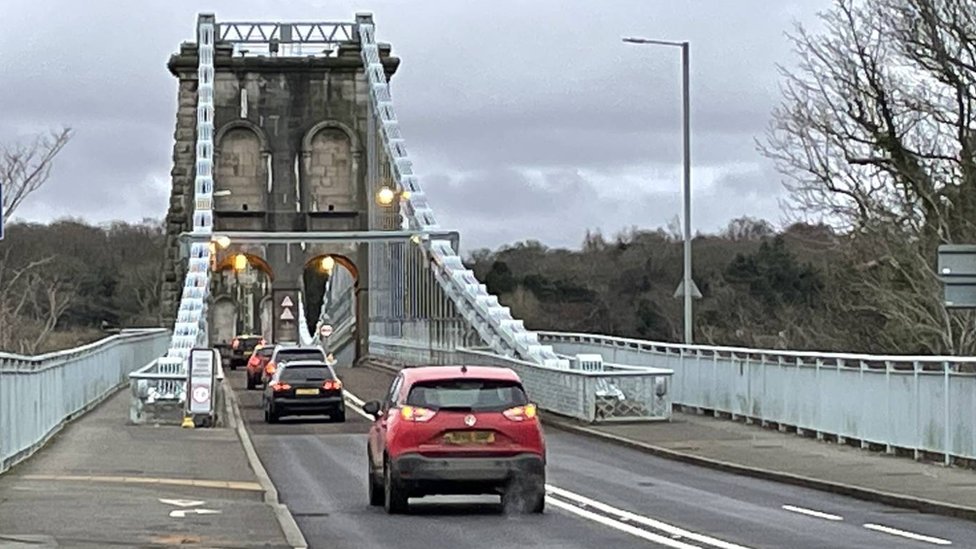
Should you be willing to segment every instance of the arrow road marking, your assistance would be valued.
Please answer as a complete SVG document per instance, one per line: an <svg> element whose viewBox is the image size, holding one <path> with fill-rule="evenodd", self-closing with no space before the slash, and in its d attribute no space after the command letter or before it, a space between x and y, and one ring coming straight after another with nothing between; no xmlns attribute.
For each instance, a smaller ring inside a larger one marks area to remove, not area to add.
<svg viewBox="0 0 976 549"><path fill-rule="evenodd" d="M182 510L175 510L170 512L169 516L173 518L185 518L188 513L193 513L202 515L207 514L218 514L222 512L218 510L204 509L184 509Z"/></svg>
<svg viewBox="0 0 976 549"><path fill-rule="evenodd" d="M162 503L173 505L181 507L191 507L201 505L205 503L204 501L191 500L183 499L165 499L161 498L158 500Z"/></svg>

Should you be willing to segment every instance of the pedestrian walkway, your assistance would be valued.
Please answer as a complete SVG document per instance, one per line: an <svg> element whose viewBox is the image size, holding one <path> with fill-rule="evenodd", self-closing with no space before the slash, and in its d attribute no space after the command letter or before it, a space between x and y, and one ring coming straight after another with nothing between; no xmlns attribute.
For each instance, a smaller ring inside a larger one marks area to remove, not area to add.
<svg viewBox="0 0 976 549"><path fill-rule="evenodd" d="M183 429L176 426L137 426L128 424L129 392L124 389L88 414L68 425L49 445L33 457L0 476L0 547L123 547L191 544L200 547L289 547L272 508L264 502L265 492L248 460L240 440L233 428Z"/></svg>
<svg viewBox="0 0 976 549"><path fill-rule="evenodd" d="M587 425L551 416L546 417L552 425L640 448L654 454L744 474L802 485L903 507L967 518L976 520L976 471L923 462L804 437L729 420L676 412L671 423L646 423Z"/></svg>

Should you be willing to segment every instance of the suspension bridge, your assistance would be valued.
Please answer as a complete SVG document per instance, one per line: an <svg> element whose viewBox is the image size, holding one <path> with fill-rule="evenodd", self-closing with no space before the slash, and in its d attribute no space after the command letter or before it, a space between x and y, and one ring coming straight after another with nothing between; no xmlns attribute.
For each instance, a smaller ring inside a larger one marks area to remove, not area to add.
<svg viewBox="0 0 976 549"><path fill-rule="evenodd" d="M822 509L815 511L785 500L775 508L763 507L786 482L942 515L976 517L976 501L959 491L965 480L948 474L938 481L914 468L927 458L948 465L976 460L976 376L972 358L854 355L672 344L596 335L531 331L480 282L459 256L461 234L440 226L408 152L389 84L400 65L389 44L378 42L372 15L359 13L352 22L227 22L205 13L198 17L195 40L183 43L167 65L179 83L163 291L165 327L128 331L88 346L39 357L0 355L0 472L25 461L28 473L11 472L18 482L71 481L71 476L32 472L29 458L72 420L109 398L96 414L124 414L130 428L181 418L187 410L189 358L201 349L224 348L236 334L258 333L275 342L321 345L336 356L348 386L365 398L380 398L397 369L423 364L487 364L514 368L547 418L562 427L663 455L775 481L756 481L747 495L720 473L708 473L713 492L688 479L704 474L654 460L663 489L654 492L671 507L650 518L607 503L635 509L646 502L633 488L643 484L649 457L563 433L551 438L559 484L549 490L566 512L550 540L559 546L630 545L748 547L756 524L765 524L763 544L819 547L819 536L795 536L809 516L841 523L846 512L856 517L826 536L832 546L869 546L879 541L945 544L950 540L912 532L927 531L962 540L973 534L967 523L942 518L938 530L920 519L886 527L884 509L865 510L803 489L790 496ZM314 425L280 434L262 430L249 415L258 397L230 389L237 381L216 362L215 434L231 423L246 443L247 457L267 495L283 490L289 507L324 505L329 511L276 515L290 545L305 534L322 542L339 543L328 530L369 537L378 547L405 540L425 548L423 533L407 527L378 532L351 518L322 527L316 517L347 513L358 483L321 471L323 460L336 470L361 459L360 434ZM152 457L151 444L171 444L170 459L189 454L190 439L145 440L124 446L104 440L140 471L173 471ZM892 475L923 475L925 483L844 476L845 460ZM903 465L877 465L869 451L855 460L822 442L908 456ZM762 456L756 451L758 425L794 434ZM448 520L431 520L433 531L456 546L479 546L467 538L452 537ZM35 462L83 460L84 452L58 454L57 445ZM212 474L208 460L185 458L181 467ZM611 529L613 536L567 521L571 515ZM515 525L520 540L538 538L533 525ZM316 486L314 497L290 480L295 473ZM101 465L85 464L88 482L117 482L91 473ZM806 464L812 451L827 456L825 467ZM324 452L314 437L331 437L332 449ZM492 534L465 520L482 541ZM227 500L245 513L261 513L240 502ZM8 517L34 508L7 506ZM111 395L128 383L124 402ZM0 518L0 535L12 527ZM513 540L492 538L498 548ZM753 524L742 531L726 524ZM579 493L597 493L602 503Z"/></svg>

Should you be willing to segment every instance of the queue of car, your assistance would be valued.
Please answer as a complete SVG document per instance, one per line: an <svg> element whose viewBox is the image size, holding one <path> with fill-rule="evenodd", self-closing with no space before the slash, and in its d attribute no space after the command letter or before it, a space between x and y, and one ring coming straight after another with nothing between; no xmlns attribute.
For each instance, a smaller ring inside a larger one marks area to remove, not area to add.
<svg viewBox="0 0 976 549"><path fill-rule="evenodd" d="M360 411L372 419L367 442L367 498L370 505L383 507L388 514L409 512L408 499L436 495L499 494L506 510L542 513L545 507L546 443L535 405L531 402L517 373L507 367L463 366L416 366L401 370L390 385L383 399L365 402ZM347 405L343 385L333 366L334 360L321 347L290 344L266 345L264 339L240 339L245 350L247 389L254 390L262 384L261 403L266 423L277 423L283 416L306 415L326 415L334 422L345 422Z"/></svg>

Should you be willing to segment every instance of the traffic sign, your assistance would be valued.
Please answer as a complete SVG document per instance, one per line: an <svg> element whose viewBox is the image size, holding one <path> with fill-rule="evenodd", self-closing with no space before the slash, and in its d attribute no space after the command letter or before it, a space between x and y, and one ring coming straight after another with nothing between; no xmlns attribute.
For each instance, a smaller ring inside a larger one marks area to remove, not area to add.
<svg viewBox="0 0 976 549"><path fill-rule="evenodd" d="M286 308L285 308L281 314L280 317L281 320L294 320L294 316L290 309Z"/></svg>
<svg viewBox="0 0 976 549"><path fill-rule="evenodd" d="M188 413L208 415L213 412L213 388L215 384L215 350L206 348L195 348L190 351L187 381L188 387L187 393L192 397L187 400Z"/></svg>
<svg viewBox="0 0 976 549"><path fill-rule="evenodd" d="M281 303L281 307L291 307L294 305L292 301L289 296L286 295L282 301Z"/></svg>
<svg viewBox="0 0 976 549"><path fill-rule="evenodd" d="M333 332L333 327L328 324L324 324L320 329L320 335L323 337L330 337Z"/></svg>

